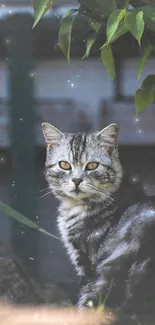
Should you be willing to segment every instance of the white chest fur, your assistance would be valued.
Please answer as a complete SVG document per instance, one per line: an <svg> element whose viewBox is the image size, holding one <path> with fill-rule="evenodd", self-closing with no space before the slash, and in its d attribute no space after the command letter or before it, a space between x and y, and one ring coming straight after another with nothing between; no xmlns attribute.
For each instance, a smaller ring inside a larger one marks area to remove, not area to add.
<svg viewBox="0 0 155 325"><path fill-rule="evenodd" d="M72 263L74 265L78 275L80 276L84 275L84 271L83 267L78 265L79 252L78 251L73 245L70 240L70 239L69 235L72 229L76 229L76 227L78 231L78 225L82 222L86 215L86 209L84 206L80 205L76 205L69 202L64 202L59 206L58 226L61 236L62 241L66 249Z"/></svg>

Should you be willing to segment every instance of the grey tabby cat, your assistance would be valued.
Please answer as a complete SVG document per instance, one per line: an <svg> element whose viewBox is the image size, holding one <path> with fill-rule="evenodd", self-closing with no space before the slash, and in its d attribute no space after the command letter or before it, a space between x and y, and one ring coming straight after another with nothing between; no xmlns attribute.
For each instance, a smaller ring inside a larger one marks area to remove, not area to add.
<svg viewBox="0 0 155 325"><path fill-rule="evenodd" d="M99 303L101 298L103 299L108 298L109 306L114 305L130 312L143 313L149 310L149 315L154 312L155 290L155 255L154 251L155 237L155 204L147 202L135 204L124 211L116 199L118 196L123 174L118 152L117 139L118 141L118 128L117 124L111 124L99 132L93 132L89 134L81 133L72 134L70 133L63 133L48 123L42 123L43 131L47 145L46 168L46 177L49 187L56 197L60 200L58 224L62 239L71 260L76 270L78 275L82 277L81 288L78 303L78 307L88 306L91 300L95 306ZM148 306L146 303L147 299L150 299Z"/></svg>

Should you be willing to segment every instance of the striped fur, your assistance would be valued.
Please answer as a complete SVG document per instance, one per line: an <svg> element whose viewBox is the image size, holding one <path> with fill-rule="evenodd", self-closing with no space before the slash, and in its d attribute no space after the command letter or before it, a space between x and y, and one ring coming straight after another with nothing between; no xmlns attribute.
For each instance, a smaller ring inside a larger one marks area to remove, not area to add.
<svg viewBox="0 0 155 325"><path fill-rule="evenodd" d="M90 134L64 134L47 123L43 123L43 131L47 142L46 173L46 178L49 184L50 189L60 201L58 220L58 225L63 243L76 270L78 275L82 277L82 285L79 297L78 306L81 307L88 305L89 299L93 301L94 305L99 303L100 299L104 299L106 296L112 281L112 287L108 302L109 306L114 305L118 307L123 303L123 308L128 308L137 312L146 309L146 300L148 297L148 287L155 301L155 256L154 252L155 236L155 205L152 203L140 203L130 207L126 211L118 202L119 193L122 177L122 168L119 159L117 144L118 129L117 125L113 124L99 132L95 132ZM90 171L86 170L86 165L90 162L99 162L98 167L94 170ZM71 166L71 170L61 170L59 163L61 161L67 161ZM74 183L71 179L82 179L77 192ZM138 305L134 304L137 300L138 292L140 292L140 301ZM149 309L154 313L154 306L149 301Z"/></svg>

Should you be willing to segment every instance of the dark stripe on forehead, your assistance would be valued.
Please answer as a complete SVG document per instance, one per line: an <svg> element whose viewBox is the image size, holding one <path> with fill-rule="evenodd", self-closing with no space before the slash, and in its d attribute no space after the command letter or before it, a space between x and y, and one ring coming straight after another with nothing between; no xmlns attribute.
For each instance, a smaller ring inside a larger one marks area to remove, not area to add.
<svg viewBox="0 0 155 325"><path fill-rule="evenodd" d="M82 139L82 134L78 133L76 135L75 133L74 140L72 145L73 155L73 159L76 161L78 161L80 148L81 143Z"/></svg>
<svg viewBox="0 0 155 325"><path fill-rule="evenodd" d="M83 140L82 138L83 141L81 147L80 157L78 158L81 158L83 153L85 150L86 145L86 141L87 135L85 134L83 134Z"/></svg>
<svg viewBox="0 0 155 325"><path fill-rule="evenodd" d="M70 142L72 154L73 154L73 160L78 161L80 160L85 148L86 140L86 134L77 133L75 134L74 134Z"/></svg>
<svg viewBox="0 0 155 325"><path fill-rule="evenodd" d="M72 139L70 141L70 147L73 157L74 160L74 145L73 147L75 136L76 138L76 134L75 133L72 137Z"/></svg>

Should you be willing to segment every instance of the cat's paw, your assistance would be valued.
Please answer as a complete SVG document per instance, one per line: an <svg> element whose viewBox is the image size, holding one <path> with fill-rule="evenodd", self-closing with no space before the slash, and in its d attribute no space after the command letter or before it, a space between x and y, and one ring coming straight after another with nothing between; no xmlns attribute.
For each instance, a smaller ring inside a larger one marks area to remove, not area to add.
<svg viewBox="0 0 155 325"><path fill-rule="evenodd" d="M99 306L101 299L100 293L95 290L95 288L94 283L90 283L85 286L84 286L80 292L80 296L77 304L78 308L95 308Z"/></svg>

